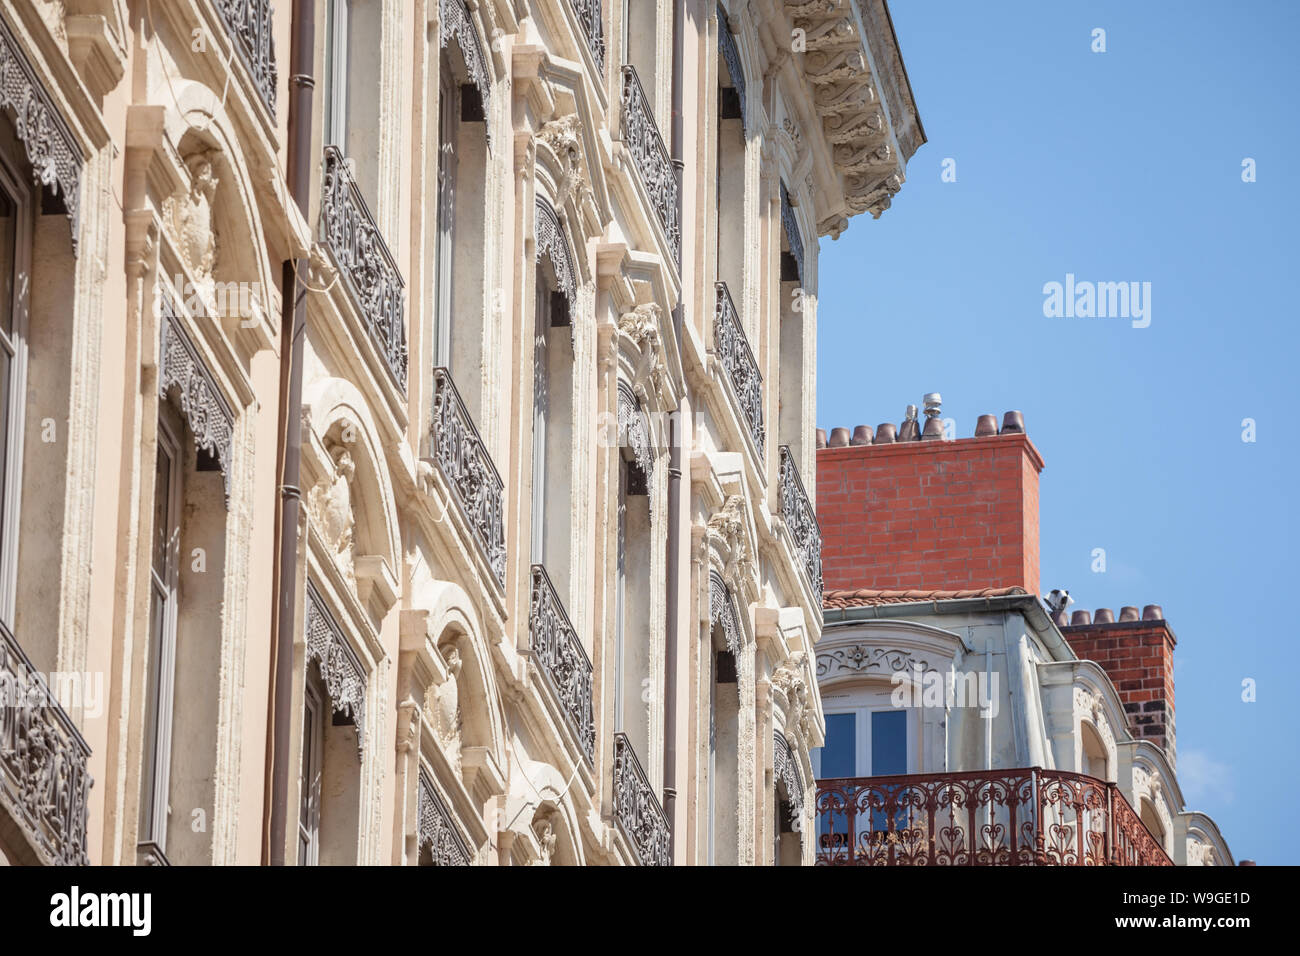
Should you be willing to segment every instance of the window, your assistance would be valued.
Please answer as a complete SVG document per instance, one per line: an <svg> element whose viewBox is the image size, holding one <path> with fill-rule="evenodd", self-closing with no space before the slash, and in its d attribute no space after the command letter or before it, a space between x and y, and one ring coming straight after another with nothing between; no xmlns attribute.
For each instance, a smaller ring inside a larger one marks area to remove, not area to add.
<svg viewBox="0 0 1300 956"><path fill-rule="evenodd" d="M326 0L324 92L324 144L337 146L349 160L353 175L367 200L373 204L379 196L379 151L382 113L377 104L381 71L383 0Z"/></svg>
<svg viewBox="0 0 1300 956"><path fill-rule="evenodd" d="M171 814L170 791L176 643L179 595L180 512L182 480L181 446L170 415L160 414L155 464L150 581L150 619L145 750L139 843L142 856L166 859L168 830Z"/></svg>
<svg viewBox="0 0 1300 956"><path fill-rule="evenodd" d="M1107 750L1100 736L1093 725L1087 722L1081 722L1082 764L1081 772L1087 775L1103 781L1109 780L1109 763Z"/></svg>
<svg viewBox="0 0 1300 956"><path fill-rule="evenodd" d="M805 459L804 426L813 416L810 394L803 384L814 344L806 339L813 326L805 312L811 307L803 287L802 242L797 221L786 188L783 182L780 187L782 229L779 280L780 313L778 379L778 444L789 446L796 465L806 475L813 462Z"/></svg>
<svg viewBox="0 0 1300 956"><path fill-rule="evenodd" d="M299 847L298 865L313 866L319 864L321 786L322 778L322 755L324 740L325 699L318 680L309 678L305 687L300 786Z"/></svg>
<svg viewBox="0 0 1300 956"><path fill-rule="evenodd" d="M625 448L619 463L618 547L616 573L615 616L616 662L615 702L617 729L627 735L637 754L644 760L649 754L650 696L646 691L650 680L649 662L650 636L649 621L651 530L647 477L635 461L629 460L630 450Z"/></svg>
<svg viewBox="0 0 1300 956"><path fill-rule="evenodd" d="M742 107L743 80L732 76L727 59L720 48L717 57L719 84L715 175L716 279L727 284L734 301L744 303L745 212L747 203L745 154L746 146ZM730 41L734 50L734 42L725 19L720 10L718 27L721 41ZM743 325L743 304L740 310Z"/></svg>
<svg viewBox="0 0 1300 956"><path fill-rule="evenodd" d="M570 603L572 467L573 463L572 378L572 350L566 299L556 289L546 256L539 259L535 304L534 373L533 472L531 562L545 566L553 584L566 605Z"/></svg>
<svg viewBox="0 0 1300 956"><path fill-rule="evenodd" d="M725 637L720 626L715 624L712 635L714 650L712 654L709 741L708 795L709 841L708 861L710 865L739 865L739 832L738 807L739 765L738 761L740 705L735 656L725 648Z"/></svg>
<svg viewBox="0 0 1300 956"><path fill-rule="evenodd" d="M26 367L26 347L25 343L31 226L30 192L16 172L0 160L0 568L0 622L12 629L14 625L17 577L18 510L20 497Z"/></svg>
<svg viewBox="0 0 1300 956"><path fill-rule="evenodd" d="M658 35L658 0L623 0L623 63L634 67L645 93L651 113L657 115L656 47Z"/></svg>

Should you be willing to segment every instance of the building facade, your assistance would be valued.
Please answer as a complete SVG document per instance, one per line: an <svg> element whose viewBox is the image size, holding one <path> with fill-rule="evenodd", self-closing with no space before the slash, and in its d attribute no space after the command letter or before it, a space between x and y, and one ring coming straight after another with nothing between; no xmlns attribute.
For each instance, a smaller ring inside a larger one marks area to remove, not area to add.
<svg viewBox="0 0 1300 956"><path fill-rule="evenodd" d="M0 8L0 176L4 370L0 760L0 860L10 863L811 864L814 776L808 755L824 738L812 650L821 632L821 555L812 488L818 241L863 212L882 213L924 138L885 4L614 0L27 0Z"/></svg>
<svg viewBox="0 0 1300 956"><path fill-rule="evenodd" d="M1038 481L1044 463L1018 412L1007 413L1000 429L994 416L981 416L973 438L945 438L938 395L928 396L924 426L912 406L904 423L819 435L818 485L826 583L824 629L814 657L826 722L825 746L811 755L818 786L818 862L836 865L1234 865L1228 846L1210 816L1186 807L1176 776L1173 668L1174 634L1158 605L1068 614L1063 591L1039 600Z"/></svg>

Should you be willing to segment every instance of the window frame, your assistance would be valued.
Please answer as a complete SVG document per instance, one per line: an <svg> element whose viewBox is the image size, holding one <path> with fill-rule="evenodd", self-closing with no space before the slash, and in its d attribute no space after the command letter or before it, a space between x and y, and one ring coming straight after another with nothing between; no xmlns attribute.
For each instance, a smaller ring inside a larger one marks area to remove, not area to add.
<svg viewBox="0 0 1300 956"><path fill-rule="evenodd" d="M325 717L328 712L329 702L318 681L313 679L309 661L304 685L303 708L303 733L301 741L300 788L298 830L298 866L319 866L321 836L321 791L323 776Z"/></svg>
<svg viewBox="0 0 1300 956"><path fill-rule="evenodd" d="M0 329L0 348L8 354L10 365L3 396L3 445L0 449L0 573L0 618L12 631L16 629L16 610L19 534L26 410L27 339L34 232L34 192L8 155L0 152L0 187L15 205L10 330Z"/></svg>

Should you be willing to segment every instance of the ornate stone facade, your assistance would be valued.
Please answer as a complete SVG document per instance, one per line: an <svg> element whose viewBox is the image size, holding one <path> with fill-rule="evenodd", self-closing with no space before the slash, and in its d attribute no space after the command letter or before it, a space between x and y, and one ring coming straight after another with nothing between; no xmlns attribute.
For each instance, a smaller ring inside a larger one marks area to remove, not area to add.
<svg viewBox="0 0 1300 956"><path fill-rule="evenodd" d="M56 684L41 707L7 708L0 719L0 856L17 862L583 865L812 862L809 754L824 731L813 668L820 629L820 554L814 503L799 476L811 474L818 240L859 212L883 210L922 138L889 22L864 4L849 29L806 6L770 1L692 7L673 56L671 5L659 4L653 30L625 22L627 5L584 0L393 3L321 3L291 76L288 43L302 27L290 2L215 0L190 4L43 4L39 15L0 10L0 161L24 223L19 261L31 267L26 387L18 412L28 436L58 426L45 459L8 462L23 495L0 609L4 680L70 672L104 681L98 710ZM779 278L783 249L795 259L805 309L792 316ZM719 119L738 101L743 130L720 165ZM771 36L808 31L806 52L774 54ZM35 228L37 212L60 211L60 229Z"/></svg>

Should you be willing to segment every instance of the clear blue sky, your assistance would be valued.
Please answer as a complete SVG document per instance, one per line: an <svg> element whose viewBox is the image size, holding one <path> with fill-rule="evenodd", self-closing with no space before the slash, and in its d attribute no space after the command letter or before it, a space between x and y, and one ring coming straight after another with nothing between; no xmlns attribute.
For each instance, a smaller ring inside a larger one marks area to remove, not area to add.
<svg viewBox="0 0 1300 956"><path fill-rule="evenodd" d="M821 427L901 421L905 405L938 390L961 438L972 435L977 415L1019 408L1047 464L1041 479L1042 586L1069 588L1080 609L1161 603L1178 639L1175 655L1178 775L1189 807L1211 813L1238 859L1300 864L1296 816L1300 615L1297 611L1297 477L1300 473L1300 414L1296 398L1298 245L1300 136L1298 126L1300 2L953 2L893 0L891 11L929 142L912 158L903 190L878 222L858 216L839 241L821 240L817 420ZM1043 286L1068 274L1082 280L1151 282L1151 325L1141 330L1120 318L1045 318ZM1091 53L1092 29L1105 28L1107 52ZM1092 550L1106 549L1107 572L1092 573ZM1242 159L1256 160L1257 182L1242 183ZM941 182L941 164L955 159L957 182ZM1241 440L1245 417L1258 423L1255 443ZM1257 701L1241 701L1245 678L1256 680Z"/></svg>

